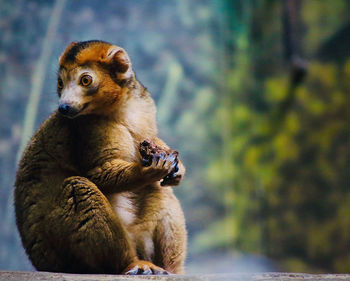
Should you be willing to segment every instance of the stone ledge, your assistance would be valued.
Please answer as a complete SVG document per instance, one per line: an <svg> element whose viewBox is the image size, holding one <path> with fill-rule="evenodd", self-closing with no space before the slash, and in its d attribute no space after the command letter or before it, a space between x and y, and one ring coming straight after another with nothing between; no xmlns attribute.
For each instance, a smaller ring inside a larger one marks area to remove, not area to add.
<svg viewBox="0 0 350 281"><path fill-rule="evenodd" d="M31 281L40 280L51 281L100 281L132 281L130 280L139 281L149 280L184 281L260 281L270 281L274 280L279 281L302 281L320 281L324 280L326 281L345 280L350 281L350 274L313 274L291 273L280 273L276 272L272 273L254 273L250 274L246 273L229 274L181 275L155 276L136 276L114 275L77 274L56 273L44 272L37 272L5 271L0 271L0 281L16 280L17 281Z"/></svg>

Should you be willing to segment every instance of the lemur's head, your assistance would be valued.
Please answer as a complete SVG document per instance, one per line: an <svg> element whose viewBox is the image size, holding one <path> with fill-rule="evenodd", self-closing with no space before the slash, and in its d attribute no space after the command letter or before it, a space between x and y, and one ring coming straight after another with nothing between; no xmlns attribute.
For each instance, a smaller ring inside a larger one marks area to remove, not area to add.
<svg viewBox="0 0 350 281"><path fill-rule="evenodd" d="M103 114L113 109L126 91L128 86L134 78L130 60L128 55L124 49L106 42L94 40L93 41L73 42L69 45L59 59L59 67L57 83L57 90L59 97L59 112L68 118L73 118L79 115L92 114Z"/></svg>

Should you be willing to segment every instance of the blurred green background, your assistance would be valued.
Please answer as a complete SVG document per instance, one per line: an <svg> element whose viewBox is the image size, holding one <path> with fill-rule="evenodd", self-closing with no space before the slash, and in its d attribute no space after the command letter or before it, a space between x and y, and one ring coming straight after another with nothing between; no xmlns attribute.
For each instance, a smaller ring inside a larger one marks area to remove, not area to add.
<svg viewBox="0 0 350 281"><path fill-rule="evenodd" d="M350 272L350 108L350 2L345 0L239 0L97 1L0 0L0 269L33 270L22 248L15 224L13 205L13 188L17 159L33 132L57 107L56 74L58 57L70 41L98 39L108 41L124 47L130 55L137 77L151 92L158 106L158 119L161 137L173 148L178 150L187 168L186 180L174 190L184 206L189 234L188 273L276 270L314 272Z"/></svg>

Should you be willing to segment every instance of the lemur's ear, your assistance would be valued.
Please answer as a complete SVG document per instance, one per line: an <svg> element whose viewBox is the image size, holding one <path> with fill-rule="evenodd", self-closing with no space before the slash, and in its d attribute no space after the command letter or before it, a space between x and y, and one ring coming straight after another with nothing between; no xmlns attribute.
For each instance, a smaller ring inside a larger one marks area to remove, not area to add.
<svg viewBox="0 0 350 281"><path fill-rule="evenodd" d="M107 58L116 74L118 74L118 76L123 76L123 78L130 78L132 75L132 67L130 59L128 55L124 49L120 47L114 46L112 46L107 52Z"/></svg>

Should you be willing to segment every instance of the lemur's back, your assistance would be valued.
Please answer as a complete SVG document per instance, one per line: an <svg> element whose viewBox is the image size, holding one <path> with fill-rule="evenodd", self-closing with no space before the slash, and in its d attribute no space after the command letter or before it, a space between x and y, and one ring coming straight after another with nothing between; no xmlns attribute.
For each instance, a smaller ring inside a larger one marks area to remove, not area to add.
<svg viewBox="0 0 350 281"><path fill-rule="evenodd" d="M64 179L69 176L78 173L73 164L72 165L67 133L66 121L55 112L37 131L26 148L18 167L15 185L15 206L17 226L21 235L24 248L36 267L41 267L40 263L36 264L37 255L43 255L43 259L48 254L38 250L39 246L44 240L43 235L49 238L49 234L42 227L48 223L48 218L52 209L53 204L61 191L62 184Z"/></svg>

